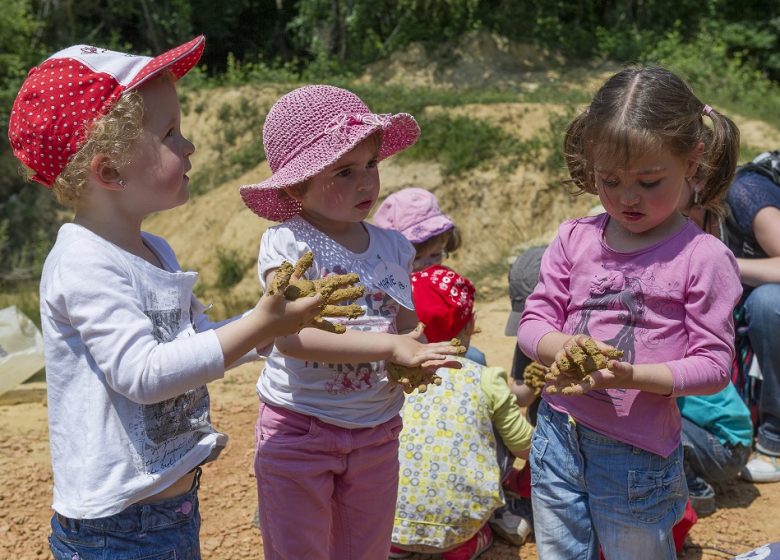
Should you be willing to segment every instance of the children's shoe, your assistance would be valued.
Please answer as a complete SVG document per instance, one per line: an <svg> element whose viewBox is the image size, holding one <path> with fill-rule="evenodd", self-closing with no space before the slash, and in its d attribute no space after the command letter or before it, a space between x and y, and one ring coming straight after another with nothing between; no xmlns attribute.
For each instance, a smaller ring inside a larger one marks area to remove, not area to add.
<svg viewBox="0 0 780 560"><path fill-rule="evenodd" d="M442 553L441 560L474 560L485 551L489 549L493 542L493 534L490 526L486 524L470 539L465 543L452 550Z"/></svg>
<svg viewBox="0 0 780 560"><path fill-rule="evenodd" d="M516 546L520 546L524 544L533 530L533 522L531 510L530 500L526 499L515 499L509 498L507 506L500 508L494 512L489 522L492 529L501 537L505 540Z"/></svg>
<svg viewBox="0 0 780 560"><path fill-rule="evenodd" d="M762 453L758 451L754 451L745 467L741 470L741 475L743 479L753 482L776 482L780 481L780 458Z"/></svg>
<svg viewBox="0 0 780 560"><path fill-rule="evenodd" d="M412 553L408 551L402 549L391 544L390 550L388 556L389 559L402 559L411 557Z"/></svg>
<svg viewBox="0 0 780 560"><path fill-rule="evenodd" d="M705 517L711 515L716 509L715 492L711 485L703 479L693 475L687 482L689 494L689 498L692 506L698 517Z"/></svg>

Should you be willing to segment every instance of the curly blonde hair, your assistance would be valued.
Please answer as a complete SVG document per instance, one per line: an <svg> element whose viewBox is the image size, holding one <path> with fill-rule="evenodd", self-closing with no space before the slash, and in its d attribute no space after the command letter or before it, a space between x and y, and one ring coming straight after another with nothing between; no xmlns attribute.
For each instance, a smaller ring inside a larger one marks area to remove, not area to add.
<svg viewBox="0 0 780 560"><path fill-rule="evenodd" d="M91 160L98 154L104 154L109 157L113 166L119 168L128 163L134 146L143 132L144 105L140 94L133 90L123 94L111 108L107 114L90 124L85 141L53 183L52 189L57 200L63 205L74 207L82 195L86 185Z"/></svg>

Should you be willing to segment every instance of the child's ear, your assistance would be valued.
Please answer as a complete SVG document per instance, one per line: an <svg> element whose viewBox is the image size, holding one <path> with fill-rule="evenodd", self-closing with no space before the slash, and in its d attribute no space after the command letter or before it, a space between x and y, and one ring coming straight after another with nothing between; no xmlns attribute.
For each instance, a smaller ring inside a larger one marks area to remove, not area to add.
<svg viewBox="0 0 780 560"><path fill-rule="evenodd" d="M306 182L283 188L284 192L291 198L296 201L300 202L303 200L306 190L307 186Z"/></svg>
<svg viewBox="0 0 780 560"><path fill-rule="evenodd" d="M92 159L89 166L91 175L99 187L109 190L120 191L124 187L120 184L121 178L118 171L108 156L104 154L97 154Z"/></svg>
<svg viewBox="0 0 780 560"><path fill-rule="evenodd" d="M699 165L705 148L704 143L700 142L694 149L690 154L688 158L688 167L686 173L686 177L691 178L696 174Z"/></svg>

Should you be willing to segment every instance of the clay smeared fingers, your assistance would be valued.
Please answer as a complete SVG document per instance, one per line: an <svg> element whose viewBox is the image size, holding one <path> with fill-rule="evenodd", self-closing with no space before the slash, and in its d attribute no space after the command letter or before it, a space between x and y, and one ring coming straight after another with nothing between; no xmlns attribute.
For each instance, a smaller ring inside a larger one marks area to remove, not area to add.
<svg viewBox="0 0 780 560"><path fill-rule="evenodd" d="M288 287L293 271L292 265L285 260L277 269L274 274L272 282L268 289L268 295L276 295L277 293L284 292Z"/></svg>
<svg viewBox="0 0 780 560"><path fill-rule="evenodd" d="M322 310L321 314L325 317L346 317L351 319L359 317L364 314L364 310L358 304L351 304L349 305L325 305Z"/></svg>
<svg viewBox="0 0 780 560"><path fill-rule="evenodd" d="M296 263L293 271L292 278L295 280L302 279L306 271L310 268L313 263L313 259L314 257L313 253L310 251L300 257Z"/></svg>

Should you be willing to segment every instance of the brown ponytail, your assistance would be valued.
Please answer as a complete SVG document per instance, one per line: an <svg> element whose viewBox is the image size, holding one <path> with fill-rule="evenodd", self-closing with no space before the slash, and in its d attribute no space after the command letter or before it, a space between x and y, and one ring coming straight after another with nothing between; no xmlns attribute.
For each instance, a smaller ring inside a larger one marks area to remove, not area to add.
<svg viewBox="0 0 780 560"><path fill-rule="evenodd" d="M711 119L712 127L704 135L705 150L700 163L700 168L696 175L702 185L701 205L722 216L725 212L725 196L733 178L738 159L740 138L739 130L732 120L710 108L707 116Z"/></svg>
<svg viewBox="0 0 780 560"><path fill-rule="evenodd" d="M564 142L565 159L573 182L581 192L597 193L592 169L594 161L613 162L615 166L626 165L643 153L666 150L679 157L689 157L702 142L705 148L695 177L702 186L702 205L719 213L723 212L725 194L734 173L738 157L739 131L732 121L723 115L707 107L707 115L703 115L704 105L685 82L670 71L660 67L633 67L622 70L608 79L596 93L589 107L572 121L567 130ZM707 126L703 119L708 117L712 120L712 130Z"/></svg>

